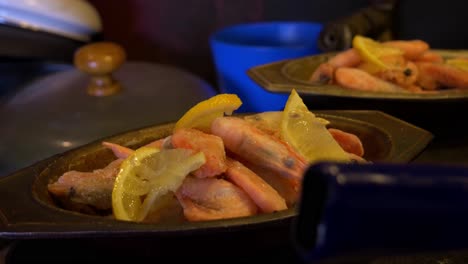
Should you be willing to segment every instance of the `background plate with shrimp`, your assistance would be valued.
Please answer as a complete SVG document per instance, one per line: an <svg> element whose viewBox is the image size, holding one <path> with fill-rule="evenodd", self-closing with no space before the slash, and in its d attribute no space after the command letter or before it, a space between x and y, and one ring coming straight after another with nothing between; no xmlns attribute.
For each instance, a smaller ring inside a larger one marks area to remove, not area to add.
<svg viewBox="0 0 468 264"><path fill-rule="evenodd" d="M463 113L468 109L468 89L453 89L446 87L433 91L424 92L396 91L376 91L345 88L335 83L331 84L311 81L311 76L321 65L338 54L337 52L309 56L297 59L285 60L254 67L248 70L247 74L268 92L287 94L293 89L297 91L311 110L318 109L342 109L379 110L414 124L437 134L442 126L452 125L452 120L463 117ZM462 57L468 57L468 50L438 50L430 50L439 55L445 60Z"/></svg>

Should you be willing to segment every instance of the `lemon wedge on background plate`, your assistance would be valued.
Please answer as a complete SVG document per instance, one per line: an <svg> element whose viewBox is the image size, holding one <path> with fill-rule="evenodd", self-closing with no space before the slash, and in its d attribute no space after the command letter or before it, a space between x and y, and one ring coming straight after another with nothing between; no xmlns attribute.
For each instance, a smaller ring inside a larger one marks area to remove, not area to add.
<svg viewBox="0 0 468 264"><path fill-rule="evenodd" d="M183 149L166 149L160 150L156 148L148 147L141 147L122 162L121 167L116 179L112 193L112 207L115 218L119 220L134 221L143 221L152 208L160 206L159 203L165 202L164 196L170 192L175 192L180 186L187 175L198 168L205 163L205 158L204 154L200 152L193 154L193 150Z"/></svg>
<svg viewBox="0 0 468 264"><path fill-rule="evenodd" d="M305 157L308 162L329 161L333 161L346 162L350 161L350 157L335 140L327 129L326 124L323 119L316 117L313 113L309 111L307 107L296 91L293 89L286 103L281 121L281 138L289 144L301 154Z"/></svg>
<svg viewBox="0 0 468 264"><path fill-rule="evenodd" d="M468 71L468 58L455 58L451 59L447 59L445 63L448 65L452 66L464 71Z"/></svg>
<svg viewBox="0 0 468 264"><path fill-rule="evenodd" d="M352 43L353 47L358 51L364 61L370 64L373 68L375 69L371 71L387 70L393 68L393 65L382 59L387 57L396 57L403 56L404 53L403 50L397 48L386 46L370 38L364 37L360 35L356 35L353 39ZM369 68L369 66L366 67Z"/></svg>
<svg viewBox="0 0 468 264"><path fill-rule="evenodd" d="M176 123L174 129L177 130L181 128L195 128L205 132L209 132L210 130L211 123L215 118L223 116L224 114L231 115L233 111L238 109L242 104L242 102L239 97L235 94L218 94L206 100L200 102L188 110Z"/></svg>

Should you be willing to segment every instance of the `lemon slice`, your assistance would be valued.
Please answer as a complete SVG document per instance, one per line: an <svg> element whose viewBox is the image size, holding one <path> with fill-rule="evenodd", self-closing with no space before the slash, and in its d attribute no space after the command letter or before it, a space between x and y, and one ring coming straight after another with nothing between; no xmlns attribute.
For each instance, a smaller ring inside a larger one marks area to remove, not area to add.
<svg viewBox="0 0 468 264"><path fill-rule="evenodd" d="M403 50L397 48L386 46L370 38L364 37L360 35L356 35L353 39L352 43L353 47L358 51L364 61L370 64L370 66L366 66L367 68L372 67L376 67L372 71L387 70L391 69L392 65L384 61L383 58L386 57L403 56L404 53Z"/></svg>
<svg viewBox="0 0 468 264"><path fill-rule="evenodd" d="M272 129L279 129L281 126L281 122L283 115L283 111L265 111L267 112L263 112L255 114L247 115L247 116L243 118L249 122L254 123L263 122L266 127ZM317 120L327 126L330 122L329 121L325 119L320 117L316 117Z"/></svg>
<svg viewBox="0 0 468 264"><path fill-rule="evenodd" d="M447 65L453 66L459 69L464 71L468 71L468 58L454 58L452 59L447 59L446 62Z"/></svg>
<svg viewBox="0 0 468 264"><path fill-rule="evenodd" d="M195 170L205 163L205 157L203 153L193 154L193 151L185 149L168 149L161 150L150 147L143 147L138 149L131 155L122 162L120 170L116 178L112 194L112 207L115 218L119 220L134 221L143 221L147 215L151 208L158 207L159 202L164 203L163 196L171 191L176 191L190 172Z"/></svg>
<svg viewBox="0 0 468 264"><path fill-rule="evenodd" d="M238 96L234 94L218 94L206 100L202 101L191 108L176 122L175 126L175 130L182 128L196 128L200 130L205 132L209 132L210 130L211 123L215 118L223 116L224 114L231 115L233 111L239 108L242 104L242 102Z"/></svg>
<svg viewBox="0 0 468 264"><path fill-rule="evenodd" d="M350 161L350 157L335 140L326 128L326 124L323 120L318 118L309 110L295 90L293 89L286 103L281 122L281 138L289 144L301 154L305 157L307 161L311 163L321 161L331 161L346 162Z"/></svg>

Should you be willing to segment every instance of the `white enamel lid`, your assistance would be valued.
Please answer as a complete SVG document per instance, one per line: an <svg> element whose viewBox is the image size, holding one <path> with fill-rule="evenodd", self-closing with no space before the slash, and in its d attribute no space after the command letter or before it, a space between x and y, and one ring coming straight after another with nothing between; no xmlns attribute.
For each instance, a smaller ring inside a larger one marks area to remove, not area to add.
<svg viewBox="0 0 468 264"><path fill-rule="evenodd" d="M80 41L89 41L91 36L102 31L102 25L100 17L96 9L88 2L84 0L0 0L0 23L20 27L26 29L38 31L42 31L58 35Z"/></svg>

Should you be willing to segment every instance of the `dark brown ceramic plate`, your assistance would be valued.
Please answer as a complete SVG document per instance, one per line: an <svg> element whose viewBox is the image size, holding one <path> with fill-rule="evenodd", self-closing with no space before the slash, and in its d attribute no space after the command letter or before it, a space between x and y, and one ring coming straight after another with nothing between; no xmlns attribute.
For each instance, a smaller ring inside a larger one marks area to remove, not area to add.
<svg viewBox="0 0 468 264"><path fill-rule="evenodd" d="M296 90L309 108L317 110L322 109L345 110L351 109L356 110L379 110L428 130L437 135L443 132L443 127L453 126L452 120L464 117L463 113L468 112L468 92L447 89L433 94L399 93L357 91L340 87L336 85L322 85L311 83L308 79L319 64L325 61L336 53L326 53L297 59L279 61L254 67L248 70L247 74L264 89L270 92L288 95L292 89ZM457 56L468 56L468 50L435 50L445 58L449 58Z"/></svg>
<svg viewBox="0 0 468 264"><path fill-rule="evenodd" d="M145 224L117 221L107 217L92 216L60 209L52 200L47 191L47 184L56 180L60 175L69 170L89 171L104 166L114 158L111 152L100 144L102 140L99 140L81 147L52 157L0 179L0 237L12 239L33 238L79 238L102 237L165 237L179 234L204 235L222 232L264 230L271 228L285 227L296 214L295 209L252 217L232 219L228 220L178 224ZM366 159L377 162L408 162L420 153L433 138L431 133L381 112L373 111L316 111L316 114L331 121L330 126L354 133L360 137L364 146ZM133 148L137 147L159 138L169 135L173 127L173 123L148 127L103 139ZM285 228L283 234L287 235L289 229ZM275 232L269 235L279 234Z"/></svg>

